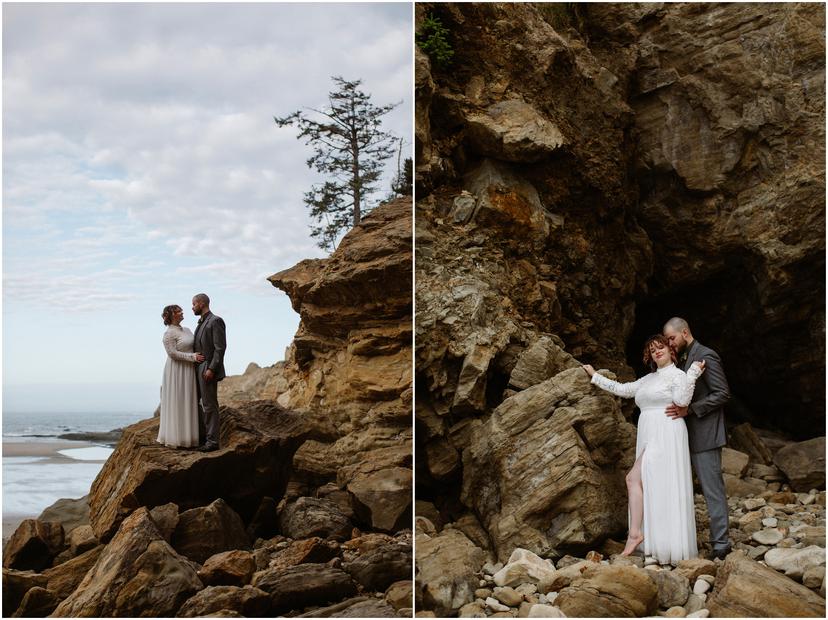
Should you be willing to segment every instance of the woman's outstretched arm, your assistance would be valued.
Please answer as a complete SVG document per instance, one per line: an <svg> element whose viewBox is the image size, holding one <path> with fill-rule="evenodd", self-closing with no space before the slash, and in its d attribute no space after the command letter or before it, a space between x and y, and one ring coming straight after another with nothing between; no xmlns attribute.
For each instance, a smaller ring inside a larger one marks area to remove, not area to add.
<svg viewBox="0 0 828 620"><path fill-rule="evenodd" d="M582 366L586 372L591 375L591 383L617 396L624 398L633 398L635 395L644 377L640 378L634 382L622 383L615 381L601 375L597 372L589 365Z"/></svg>

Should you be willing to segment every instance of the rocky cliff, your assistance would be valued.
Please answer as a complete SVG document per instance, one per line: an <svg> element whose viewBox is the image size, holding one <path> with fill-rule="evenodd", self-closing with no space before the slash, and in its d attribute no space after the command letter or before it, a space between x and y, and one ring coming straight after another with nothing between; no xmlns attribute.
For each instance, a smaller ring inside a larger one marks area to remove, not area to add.
<svg viewBox="0 0 828 620"><path fill-rule="evenodd" d="M322 439L304 443L294 458L295 481L301 486L311 487L334 483L354 496L356 508L376 527L390 532L411 525L410 506L413 491L412 464L412 266L411 199L400 199L373 211L356 229L347 235L330 259L304 261L269 278L273 285L287 292L302 321L288 352L284 375L288 387L278 402L303 413L306 421Z"/></svg>
<svg viewBox="0 0 828 620"><path fill-rule="evenodd" d="M688 318L696 337L721 353L734 396L727 410L731 444L750 454L751 465L770 466L782 444L824 435L824 7L812 4L422 4L416 6L418 28L428 17L440 19L454 56L447 62L416 51L416 379L418 559L417 593L425 609L445 614L471 601L484 558L506 563L517 547L551 560L600 548L610 535L623 536L626 526L624 473L631 463L635 436L633 406L593 391L577 365L588 362L628 380L642 373L640 344L674 314ZM769 493L768 480L746 485L738 475L727 482L733 497ZM463 578L440 575L439 566L455 556ZM788 435L756 434L748 423ZM796 474L787 472L778 483L795 485Z"/></svg>
<svg viewBox="0 0 828 620"><path fill-rule="evenodd" d="M62 501L20 526L4 549L3 616L152 616L159 617L307 615L329 617L410 617L412 604L411 467L411 201L404 199L380 206L348 234L330 259L304 262L270 279L288 292L303 320L287 360L264 369L252 364L242 376L227 378L220 386L221 449L210 454L157 445L158 417L128 427L85 498Z"/></svg>

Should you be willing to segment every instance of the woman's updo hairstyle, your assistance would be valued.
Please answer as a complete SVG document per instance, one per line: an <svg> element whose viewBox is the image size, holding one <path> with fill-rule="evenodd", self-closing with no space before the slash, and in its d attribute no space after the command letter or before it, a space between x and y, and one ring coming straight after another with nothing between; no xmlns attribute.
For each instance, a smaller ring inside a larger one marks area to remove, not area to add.
<svg viewBox="0 0 828 620"><path fill-rule="evenodd" d="M177 311L181 309L179 305L167 305L163 310L161 315L165 326L172 324L173 315Z"/></svg>

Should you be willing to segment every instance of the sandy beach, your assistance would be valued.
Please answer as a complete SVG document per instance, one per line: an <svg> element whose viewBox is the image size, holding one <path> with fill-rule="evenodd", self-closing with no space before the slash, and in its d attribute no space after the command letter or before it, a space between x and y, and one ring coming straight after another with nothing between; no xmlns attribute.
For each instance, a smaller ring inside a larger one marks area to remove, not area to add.
<svg viewBox="0 0 828 620"><path fill-rule="evenodd" d="M95 444L83 441L57 440L51 441L27 442L14 442L4 441L2 447L2 457L53 457L70 460L72 460L58 452L62 450L91 447L95 447Z"/></svg>
<svg viewBox="0 0 828 620"><path fill-rule="evenodd" d="M38 441L4 441L2 447L2 457L7 458L39 458L38 465L58 465L65 466L80 462L59 452L63 450L71 450L83 448L97 448L101 446L84 441L58 440L47 439ZM2 539L3 545L23 520L30 518L37 518L41 512L34 514L25 514L7 513L4 506L2 517ZM5 466L8 461L3 461Z"/></svg>

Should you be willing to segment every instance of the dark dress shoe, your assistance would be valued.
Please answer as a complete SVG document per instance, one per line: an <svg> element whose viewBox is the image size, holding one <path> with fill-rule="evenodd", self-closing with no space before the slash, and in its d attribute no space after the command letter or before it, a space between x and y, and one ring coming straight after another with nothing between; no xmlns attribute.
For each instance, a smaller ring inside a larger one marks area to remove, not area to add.
<svg viewBox="0 0 828 620"><path fill-rule="evenodd" d="M712 561L713 560L718 559L723 561L726 557L733 549L727 548L728 549L716 550L711 551L708 555L707 559Z"/></svg>
<svg viewBox="0 0 828 620"><path fill-rule="evenodd" d="M219 449L219 446L214 444L206 444L202 446L199 446L198 450L201 452L210 452L215 451Z"/></svg>

